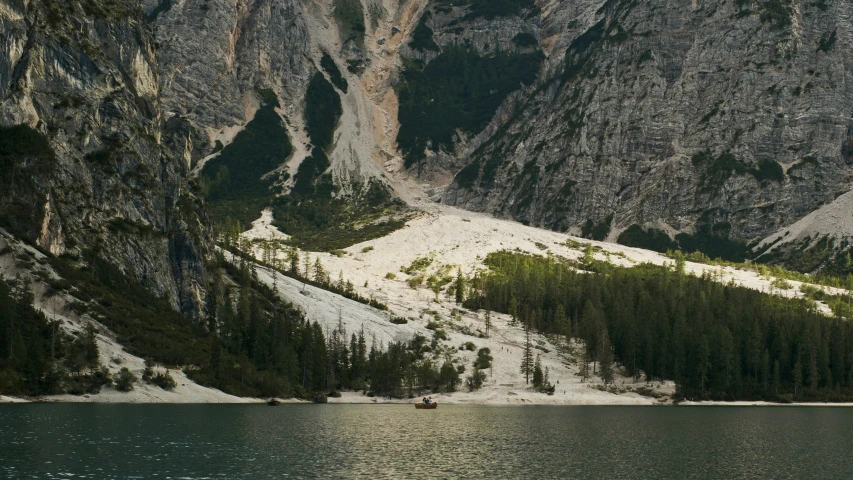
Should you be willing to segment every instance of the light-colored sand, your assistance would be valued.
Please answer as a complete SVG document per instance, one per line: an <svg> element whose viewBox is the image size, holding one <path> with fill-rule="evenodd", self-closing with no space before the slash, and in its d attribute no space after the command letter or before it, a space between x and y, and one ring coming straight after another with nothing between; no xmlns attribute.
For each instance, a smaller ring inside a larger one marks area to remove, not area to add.
<svg viewBox="0 0 853 480"><path fill-rule="evenodd" d="M453 247L440 250L447 243L430 237L429 231L441 237L441 232L460 235L458 221L467 226L468 212L462 218L453 213L438 218L428 217L412 222L409 227L388 237L368 242L376 250L363 254L361 245L348 249L353 254L340 258L324 254L311 253L313 258L319 255L334 279L342 270L344 278L354 281L359 292L366 297L371 295L389 305L390 313L386 313L309 286L304 288L300 282L281 276L274 282L281 297L293 303L303 310L310 321L317 321L328 331L337 327L339 319L349 334L364 328L367 339L375 338L378 344L406 340L418 333L431 339L432 332L426 329L427 322L438 319L450 339L443 344L466 368L463 379L471 373L476 351L458 350L465 343L472 342L476 348L488 347L494 359L484 389L471 393L461 391L448 395L432 396L446 403L528 404L656 404L658 400L628 392L619 395L593 388L601 384L599 378L584 384L577 374L578 368L562 339L533 335L543 366L548 368L550 379L556 386L555 396L536 393L528 386L520 372L520 362L524 339L523 331L518 326L509 326L509 316L493 313L491 338L480 338L479 333L484 332L485 312L464 311L443 293L436 302L434 294L424 288L413 290L401 280L407 276L399 272L400 266L431 252L426 247L435 245L433 270L452 260L467 272L482 264L476 253L464 249L477 248L484 255L486 251L485 238L494 233L491 228L485 229L482 236L474 235L466 241L452 236ZM617 375L616 387L624 389L628 387L645 388L667 394L675 391L672 383L646 385ZM329 399L333 402L369 403L373 400L359 394L345 394L341 399ZM271 272L261 267L258 271L259 280L269 285L273 284ZM390 323L389 314L409 319L409 324L395 325ZM431 222L426 230L423 223L443 220L452 224L438 226ZM397 281L383 278L388 271L399 274ZM535 231L539 235L551 236L553 232ZM491 225L486 219L480 218L482 225ZM469 231L460 233L463 237L473 233ZM502 248L499 242L490 248ZM444 357L440 356L435 361L440 364ZM457 249L456 240L463 242ZM404 232L404 238L394 238Z"/></svg>
<svg viewBox="0 0 853 480"><path fill-rule="evenodd" d="M459 392L439 397L443 403L539 404L656 404L658 400L627 391L627 386L646 389L647 385L617 375L616 385L623 391L619 395L599 390L600 378L583 384L579 377L575 356L558 339L535 335L543 367L548 367L551 381L556 384L556 393L553 397L534 392L526 386L519 371L523 344L523 331L518 327L509 325L507 316L494 313L491 338L478 338L484 330L485 312L463 311L445 291L437 296L424 286L414 289L405 282L411 276L399 271L421 257L432 257L432 264L424 272L428 276L441 270L454 276L459 268L468 276L484 267L482 262L488 253L505 249L541 255L551 254L571 259L582 257L582 248L566 246L567 239L601 248L595 257L624 267L647 263L671 266L672 260L658 253L604 242L595 242L441 205L422 203L417 206L425 212L407 223L406 227L387 236L350 247L343 257L322 253L311 253L312 259L318 257L334 279L342 272L345 279L352 281L360 295L374 298L388 305L391 314L409 319L409 323L403 328L387 323L387 314L309 287L307 296L302 294L299 282L279 278L278 285L282 297L300 306L310 320L319 322L328 329L336 326L340 315L348 332L364 327L368 337L375 336L379 342L404 339L418 332L430 338L433 333L425 328L428 322L438 320L450 338L445 345L455 349L467 342L490 348L495 361L484 388L474 393ZM799 282L789 282L793 288L782 290L771 286L772 281L751 270L712 266L687 262L686 271L694 275L708 274L720 281L789 297L800 297ZM466 367L465 378L471 371L476 352L456 350L455 354ZM668 383L648 385L653 392L672 395L675 385ZM373 402L360 394L350 394L331 402ZM262 281L270 283L270 273L264 270L260 276ZM828 288L833 293L844 292ZM387 278L390 272L395 278Z"/></svg>
<svg viewBox="0 0 853 480"><path fill-rule="evenodd" d="M0 403L26 403L30 402L28 400L15 397L11 397L0 395Z"/></svg>
<svg viewBox="0 0 853 480"><path fill-rule="evenodd" d="M262 213L261 217L253 222L252 223L252 228L242 234L243 237L252 240L285 240L289 238L289 236L284 234L271 224L274 220L271 208L266 208Z"/></svg>

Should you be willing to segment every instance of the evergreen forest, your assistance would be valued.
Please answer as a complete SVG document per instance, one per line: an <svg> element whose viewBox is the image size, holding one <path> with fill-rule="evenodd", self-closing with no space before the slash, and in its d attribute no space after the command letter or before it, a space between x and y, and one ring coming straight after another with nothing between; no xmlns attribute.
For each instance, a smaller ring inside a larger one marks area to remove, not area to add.
<svg viewBox="0 0 853 480"><path fill-rule="evenodd" d="M512 315L516 321L540 332L579 339L585 347L582 356L595 367L612 354L624 367L627 375L650 380L675 380L681 398L728 400L808 401L853 401L853 323L839 316L829 317L817 312L813 303L802 299L786 299L737 286L720 283L711 278L686 275L680 260L674 269L649 265L621 268L594 259L590 250L581 262L574 263L552 257L539 257L504 251L490 254L485 261L491 270L479 273L471 281L471 292L464 305L469 308L489 308Z"/></svg>

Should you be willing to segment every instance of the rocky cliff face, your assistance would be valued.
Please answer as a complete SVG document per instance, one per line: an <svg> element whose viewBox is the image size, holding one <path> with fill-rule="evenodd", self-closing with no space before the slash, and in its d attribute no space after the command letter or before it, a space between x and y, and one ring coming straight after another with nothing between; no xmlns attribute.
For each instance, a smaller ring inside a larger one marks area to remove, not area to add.
<svg viewBox="0 0 853 480"><path fill-rule="evenodd" d="M269 90L275 93L281 106L277 110L296 149L292 157L281 160L292 179L303 159L310 155L311 141L305 130L305 98L309 82L318 71L330 76L319 63L323 54L329 54L352 88L335 90L342 100L343 113L338 125L334 148L329 154L336 182L344 187L352 181L362 183L382 175L374 160L374 102L369 98L359 77L366 75L372 64L366 44L378 45L373 35L381 22L391 24L387 8L396 10L397 2L342 0L315 2L291 0L185 0L170 2L166 10L159 1L145 1L145 7L155 26L159 50L163 106L166 117L184 121L192 132L188 163L203 160L229 144L237 133L253 118L259 106L259 90Z"/></svg>
<svg viewBox="0 0 853 480"><path fill-rule="evenodd" d="M548 57L535 84L504 103L486 129L457 143L451 151L435 155L434 176L448 170L465 168L444 193L444 201L470 209L494 212L561 231L588 223L606 223L611 214L614 233L632 224L654 224L665 230L721 236L750 241L773 233L848 190L852 165L853 64L848 56L853 40L853 7L849 2L768 0L740 1L674 0L628 1L537 1L540 10L533 32ZM455 23L432 18L436 41L443 45L452 31L504 38L502 23L479 24L456 17Z"/></svg>
<svg viewBox="0 0 853 480"><path fill-rule="evenodd" d="M190 315L198 314L205 286L204 253L209 247L186 182L188 167L182 156L188 136L161 114L160 75L154 36L137 2L129 0L107 2L43 0L5 0L0 6L0 125L11 144L4 157L3 212L19 232L55 255L75 255L91 249ZM20 223L21 201L37 211Z"/></svg>
<svg viewBox="0 0 853 480"><path fill-rule="evenodd" d="M379 180L405 199L417 199L422 182L434 185L426 192L436 200L559 230L589 226L612 239L634 223L664 230L751 242L781 229L848 190L853 156L853 67L847 54L853 41L853 9L849 2L784 0L577 0L323 0L119 0L111 1L7 0L0 4L0 127L26 125L25 138L47 139L47 147L18 151L3 175L3 215L23 219L14 226L55 255L94 249L185 311L197 313L204 281L203 255L209 245L191 185L193 172L229 145L274 93L287 142L271 195L288 191L315 146L306 124L309 84L319 76L330 84L325 93L341 100L324 162L312 159L345 195ZM16 215L28 204L39 205L33 215Z"/></svg>

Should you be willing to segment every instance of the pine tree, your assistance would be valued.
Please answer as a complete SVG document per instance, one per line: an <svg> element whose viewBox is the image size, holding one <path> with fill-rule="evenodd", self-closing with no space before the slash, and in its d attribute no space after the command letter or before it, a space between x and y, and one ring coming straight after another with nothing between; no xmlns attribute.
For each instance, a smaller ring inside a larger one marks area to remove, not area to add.
<svg viewBox="0 0 853 480"><path fill-rule="evenodd" d="M455 302L460 305L464 300L465 280L463 276L461 268L457 271L457 276L455 284Z"/></svg>
<svg viewBox="0 0 853 480"><path fill-rule="evenodd" d="M318 283L326 283L326 274L319 257L315 259L313 270L314 277L314 281Z"/></svg>
<svg viewBox="0 0 853 480"><path fill-rule="evenodd" d="M795 364L793 372L794 388L794 399L797 399L799 389L803 386L803 368L801 360L798 358Z"/></svg>
<svg viewBox="0 0 853 480"><path fill-rule="evenodd" d="M83 343L85 350L84 357L86 365L90 368L96 368L99 364L99 349L97 343L96 335L97 331L95 327L92 323L87 323L83 339Z"/></svg>
<svg viewBox="0 0 853 480"><path fill-rule="evenodd" d="M525 323L525 343L521 366L521 372L525 377L526 384L529 384L530 377L533 372L534 362L532 350L531 335L529 323Z"/></svg>
<svg viewBox="0 0 853 480"><path fill-rule="evenodd" d="M594 250L591 244L586 244L581 262L584 268L588 268L592 266L594 261Z"/></svg>
<svg viewBox="0 0 853 480"><path fill-rule="evenodd" d="M779 387L781 382L780 367L779 359L775 359L773 366L773 383L774 395L779 395Z"/></svg>
<svg viewBox="0 0 853 480"><path fill-rule="evenodd" d="M589 363L591 360L592 352L585 342L581 356L581 361L580 365L579 374L584 382L590 378L590 372Z"/></svg>
<svg viewBox="0 0 853 480"><path fill-rule="evenodd" d="M674 269L676 273L680 276L684 275L685 273L686 259L684 254L680 250L676 250L672 255L674 259Z"/></svg>
<svg viewBox="0 0 853 480"><path fill-rule="evenodd" d="M299 275L299 267L300 259L299 250L295 247L293 247L289 254L290 267L289 269L291 274L295 275Z"/></svg>
<svg viewBox="0 0 853 480"><path fill-rule="evenodd" d="M536 390L540 390L544 385L544 373L542 369L541 362L539 353L537 354L533 369L533 385Z"/></svg>
<svg viewBox="0 0 853 480"><path fill-rule="evenodd" d="M606 329L603 329L600 338L600 344L598 349L599 371L599 375L605 385L607 385L613 382L613 355L612 346Z"/></svg>
<svg viewBox="0 0 853 480"><path fill-rule="evenodd" d="M303 275L306 280L311 280L311 267L312 263L311 261L310 254L306 252L304 256Z"/></svg>
<svg viewBox="0 0 853 480"><path fill-rule="evenodd" d="M561 302L557 306L554 313L554 318L553 322L559 333L560 333L567 337L571 337L571 328L565 313L565 310Z"/></svg>
<svg viewBox="0 0 853 480"><path fill-rule="evenodd" d="M517 325L518 319L518 303L517 299L513 296L509 303L508 309L508 313L511 317L510 325L514 326Z"/></svg>

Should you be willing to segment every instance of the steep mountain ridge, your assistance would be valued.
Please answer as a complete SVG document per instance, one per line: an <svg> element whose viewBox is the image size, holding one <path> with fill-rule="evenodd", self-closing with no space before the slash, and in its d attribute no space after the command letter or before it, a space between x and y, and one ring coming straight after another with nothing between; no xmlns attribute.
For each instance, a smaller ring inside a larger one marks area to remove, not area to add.
<svg viewBox="0 0 853 480"><path fill-rule="evenodd" d="M560 230L612 222L613 237L631 224L665 224L676 231L752 242L793 222L849 189L850 80L853 68L846 55L851 37L849 4L844 2L771 2L608 1L572 3L576 16L563 33L549 32L547 45L557 45L574 36L561 60L558 47L551 47L551 55L534 91L492 125L496 133L470 147L455 150L468 169L446 190L444 201L467 208L495 212L530 223ZM567 8L566 2L551 2L542 9L543 19Z"/></svg>
<svg viewBox="0 0 853 480"><path fill-rule="evenodd" d="M9 0L0 8L0 123L3 127L3 210L6 226L54 255L76 255L86 250L94 251L189 315L199 315L205 282L204 251L208 241L196 212L193 196L186 183L187 165L180 160L184 149L180 126L162 119L160 108L159 68L155 40L136 1L124 0L110 3Z"/></svg>
<svg viewBox="0 0 853 480"><path fill-rule="evenodd" d="M269 200L291 191L301 176L316 194L366 201L381 197L384 188L413 205L431 199L548 228L615 240L629 227L635 237L647 226L681 237L671 244L687 249L715 242L744 246L783 229L849 189L852 123L849 115L851 64L844 54L853 40L849 3L776 0L717 2L662 0L643 3L613 0L549 1L341 0L305 3L294 0L126 0L108 5L17 0L4 3L4 54L0 68L3 125L29 125L36 133L33 150L14 152L35 183L14 190L14 167L8 173L7 216L28 202L44 206L16 227L54 255L94 248L186 312L197 315L204 295L204 255L210 244L187 178L228 147L267 104L281 120L278 166L264 175ZM331 142L319 153L305 116L315 103L304 97L315 79L340 107L324 120ZM307 194L285 206L284 217L303 208ZM389 218L381 208L370 213L371 223ZM342 209L326 200L316 214ZM47 138L49 149L39 149L38 135Z"/></svg>

